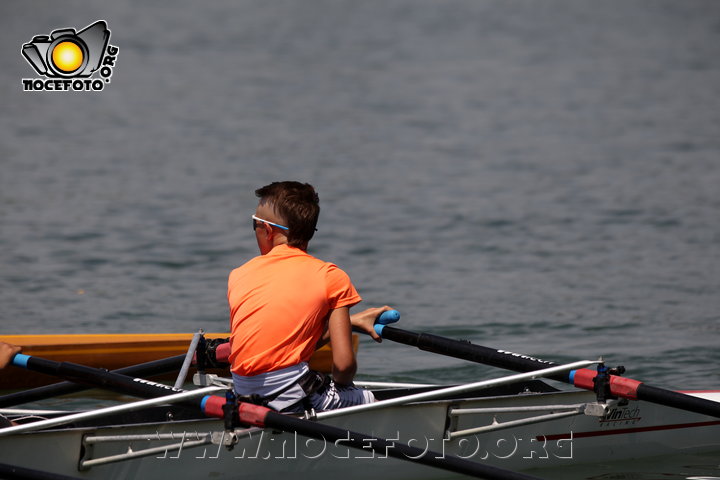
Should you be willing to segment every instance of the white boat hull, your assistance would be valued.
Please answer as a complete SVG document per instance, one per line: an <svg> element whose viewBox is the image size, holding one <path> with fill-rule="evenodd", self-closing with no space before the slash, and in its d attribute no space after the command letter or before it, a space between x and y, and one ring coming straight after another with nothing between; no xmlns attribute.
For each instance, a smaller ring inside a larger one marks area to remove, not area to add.
<svg viewBox="0 0 720 480"><path fill-rule="evenodd" d="M447 455L453 455L510 470L517 471L687 453L720 452L720 419L638 401L610 408L603 417L581 414L548 419L540 418L534 423L507 426L499 430L472 433L472 429L492 424L525 419L550 412L480 413L448 414L466 409L520 408L553 405L555 413L562 412L560 406L590 404L596 400L591 392L572 391L454 400L430 401L346 414L319 420L324 423ZM170 476L175 479L266 479L291 473L293 478L316 478L337 475L344 480L376 477L399 479L447 478L449 474L441 470L391 458L370 449L352 449L341 442L328 442L265 429L241 431L236 445L230 451L220 443L230 439L219 420L198 420L128 424L100 427L73 428L17 434L0 438L0 463L13 465L88 479L146 479ZM141 435L145 440L120 439L91 443L102 437ZM216 441L193 447L198 438L212 438ZM720 402L720 392L709 392L702 395ZM464 429L471 433L452 438ZM166 448L174 443L180 448Z"/></svg>

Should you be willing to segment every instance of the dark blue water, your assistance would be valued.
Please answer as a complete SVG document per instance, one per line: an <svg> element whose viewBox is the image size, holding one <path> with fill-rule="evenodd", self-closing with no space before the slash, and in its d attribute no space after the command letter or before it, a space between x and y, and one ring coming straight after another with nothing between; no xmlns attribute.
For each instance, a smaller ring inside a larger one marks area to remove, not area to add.
<svg viewBox="0 0 720 480"><path fill-rule="evenodd" d="M339 264L352 276L367 305L391 304L403 312L403 326L560 361L604 356L612 363L626 365L629 375L657 385L684 388L720 388L720 3L713 1L337 1L143 2L5 1L0 6L1 104L0 113L0 333L227 331L226 280L228 272L257 253L248 219L255 207L254 189L274 180L301 179L317 186L323 210L312 253ZM21 78L37 76L20 54L21 44L60 27L80 28L105 18L120 51L110 84L101 93L22 92ZM362 342L360 360L363 377L382 380L471 381L495 371L395 345Z"/></svg>

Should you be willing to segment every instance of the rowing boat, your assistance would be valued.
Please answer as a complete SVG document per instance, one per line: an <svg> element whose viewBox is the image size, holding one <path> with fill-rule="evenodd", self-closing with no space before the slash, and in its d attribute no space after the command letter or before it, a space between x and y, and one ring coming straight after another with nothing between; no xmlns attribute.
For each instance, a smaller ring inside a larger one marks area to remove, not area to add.
<svg viewBox="0 0 720 480"><path fill-rule="evenodd" d="M96 381L106 386L117 380L117 390L154 398L85 412L32 412L46 419L0 429L0 478L3 467L36 471L38 451L43 453L42 474L92 479L159 478L168 474L178 478L257 479L292 473L293 478L313 478L337 475L350 479L372 476L397 479L447 478L447 471L494 479L528 479L557 468L690 453L720 458L720 390L684 392L663 391L620 376L617 370L608 371L602 360L585 360L562 365L500 350L489 356L486 347L446 339L431 346L432 337L417 339L412 333L380 325L377 329L383 337L397 342L404 335L424 349L520 371L512 375L462 385L360 384L376 393L377 403L318 413L307 412L304 419L280 414L241 402L235 406L225 393L232 381L215 375L195 374L196 388L183 391L105 372ZM14 365L54 371L53 362L15 357ZM30 412L4 409L4 413L15 419ZM569 382L584 389L569 388L560 384ZM84 375L82 370L73 371L73 376Z"/></svg>
<svg viewBox="0 0 720 480"><path fill-rule="evenodd" d="M23 353L63 362L71 362L99 368L114 370L140 363L148 362L185 353L192 338L193 333L159 334L75 334L53 335L0 335L0 341L24 347ZM30 388L55 382L57 379L43 374L13 369L9 369L0 374L0 389L17 389ZM330 347L327 345L315 352L310 363L312 368L319 371L330 372L332 359ZM205 338L209 340L229 337L228 333L204 333ZM359 339L354 335L352 344L357 352Z"/></svg>
<svg viewBox="0 0 720 480"><path fill-rule="evenodd" d="M610 403L606 408L599 407L592 391L557 391L545 382L525 380L487 386L470 394L439 393L441 387L390 385L374 389L380 400L375 408L362 407L318 414L316 422L354 431L370 432L374 435L450 456L456 456L514 471L667 455L685 452L720 452L720 420L646 402ZM225 430L222 420L201 418L180 407L146 407L131 414L108 413L108 417L74 421L72 427L56 428L0 437L0 462L35 469L38 452L42 452L44 471L90 479L160 478L170 472L179 479L221 478L264 479L292 471L296 479L338 474L348 479L377 475L383 478L437 478L442 472L399 461L369 449L352 450L341 442L315 440L269 428L247 427ZM720 391L692 392L694 396L720 401Z"/></svg>

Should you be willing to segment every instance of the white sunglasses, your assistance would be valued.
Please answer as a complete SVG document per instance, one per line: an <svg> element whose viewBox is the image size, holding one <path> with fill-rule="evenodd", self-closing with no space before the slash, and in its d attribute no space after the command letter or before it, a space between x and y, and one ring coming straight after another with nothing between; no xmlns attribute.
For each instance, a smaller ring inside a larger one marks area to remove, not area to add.
<svg viewBox="0 0 720 480"><path fill-rule="evenodd" d="M274 223L258 217L254 215L250 215L253 221L253 230L254 232L257 228L257 221L265 223L279 228L285 230L289 230L289 228L285 226Z"/></svg>

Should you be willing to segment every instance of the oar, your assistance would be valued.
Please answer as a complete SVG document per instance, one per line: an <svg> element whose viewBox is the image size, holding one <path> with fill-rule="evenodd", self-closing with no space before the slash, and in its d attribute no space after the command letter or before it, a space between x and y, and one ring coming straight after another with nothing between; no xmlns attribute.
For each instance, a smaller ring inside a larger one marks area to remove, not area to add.
<svg viewBox="0 0 720 480"><path fill-rule="evenodd" d="M58 396L83 391L93 387L68 381L64 381L24 391L10 393L0 397L0 408L8 407L41 400ZM144 377L157 375L175 371L182 365L186 355L179 355L163 359L156 360L132 366L124 367L111 372L138 377Z"/></svg>
<svg viewBox="0 0 720 480"><path fill-rule="evenodd" d="M296 432L301 435L337 445L342 445L366 451L371 450L383 456L387 456L474 477L495 480L539 480L535 477L483 464L458 457L415 447L389 440L299 418L278 413L266 407L241 402L238 408L239 422L262 428L272 428L288 432ZM207 396L202 407L206 415L222 417L225 399L217 396Z"/></svg>
<svg viewBox="0 0 720 480"><path fill-rule="evenodd" d="M154 398L183 391L166 385L137 377L132 377L98 368L90 367L69 362L59 362L39 357L18 353L13 358L11 364L15 366L61 378L88 386L100 388L120 393L146 398ZM181 364L185 356L181 355Z"/></svg>
<svg viewBox="0 0 720 480"><path fill-rule="evenodd" d="M241 402L238 406L238 417L241 422L260 427L276 428L289 433L295 432L308 437L335 442L341 441L350 447L367 450L369 446L373 451L391 456L398 459L435 467L454 472L492 480L539 480L538 478L481 464L457 457L429 451L392 441L277 413L268 408ZM103 370L67 362L59 362L18 353L13 357L12 365L88 384L118 392L149 398L161 397L178 393L178 390L164 385ZM217 396L205 396L198 405L197 400L187 400L200 408L204 414L210 417L225 418L223 407L227 402L225 398Z"/></svg>
<svg viewBox="0 0 720 480"><path fill-rule="evenodd" d="M461 341L426 333L417 333L389 326L400 319L400 313L394 310L385 312L378 318L375 327L376 332L384 339L416 347L422 350L519 372L528 372L557 365L557 363L503 350L473 344L467 341ZM645 384L639 381L610 374L606 376L609 394L613 396L635 400L640 400L720 418L720 403ZM577 387L594 391L598 372L590 369L582 369L550 378L571 384ZM602 378L606 375L602 374L598 378Z"/></svg>

